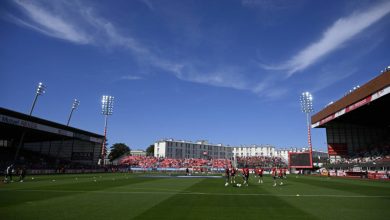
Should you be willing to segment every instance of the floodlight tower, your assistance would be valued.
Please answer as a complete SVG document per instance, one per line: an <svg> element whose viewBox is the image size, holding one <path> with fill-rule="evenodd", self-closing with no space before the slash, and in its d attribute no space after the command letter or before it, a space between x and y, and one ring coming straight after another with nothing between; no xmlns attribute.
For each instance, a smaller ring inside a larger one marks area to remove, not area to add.
<svg viewBox="0 0 390 220"><path fill-rule="evenodd" d="M313 112L313 102L312 104L313 99L312 94L308 92L303 92L300 97L302 112L306 114L307 123L308 135L308 140L310 155L310 161L312 166L312 149L311 136L311 132L310 114L311 113Z"/></svg>
<svg viewBox="0 0 390 220"><path fill-rule="evenodd" d="M36 92L36 93L31 109L29 115L31 116L35 106L36 102L38 98L38 96L43 95L45 92L46 87L44 86L42 82L39 82Z"/></svg>
<svg viewBox="0 0 390 220"><path fill-rule="evenodd" d="M70 121L74 110L79 106L80 102L79 100L75 99L74 100L74 101L72 105L71 111L68 119L67 126L69 126Z"/></svg>
<svg viewBox="0 0 390 220"><path fill-rule="evenodd" d="M107 120L109 115L112 115L113 111L113 109L114 97L112 96L103 95L102 98L102 113L105 117L104 137L103 141L101 154L102 160L102 164L104 164L105 151L106 147L107 128Z"/></svg>
<svg viewBox="0 0 390 220"><path fill-rule="evenodd" d="M46 88L42 82L39 82L36 91L35 97L31 108L29 114L31 116L33 112L34 108L38 98L38 96L42 95L46 92L45 91ZM26 131L23 131L22 135L19 141L18 147L17 147L14 159L15 163L16 162L18 158L20 150L22 147L24 142L24 138L26 134Z"/></svg>

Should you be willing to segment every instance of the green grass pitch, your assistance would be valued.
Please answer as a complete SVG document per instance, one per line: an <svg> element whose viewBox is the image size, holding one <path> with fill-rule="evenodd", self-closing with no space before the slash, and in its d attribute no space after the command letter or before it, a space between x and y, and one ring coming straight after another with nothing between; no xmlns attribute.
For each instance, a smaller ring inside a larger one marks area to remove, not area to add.
<svg viewBox="0 0 390 220"><path fill-rule="evenodd" d="M257 179L251 176L250 185L239 188L230 186L225 187L225 178L208 179L204 178L150 178L132 174L116 174L51 175L47 176L27 176L24 183L15 182L8 184L0 184L0 219L157 219L275 219L371 219L389 219L390 213L390 182L342 179L334 178L290 175L283 186L273 187L271 177L265 176L263 184L256 183Z"/></svg>

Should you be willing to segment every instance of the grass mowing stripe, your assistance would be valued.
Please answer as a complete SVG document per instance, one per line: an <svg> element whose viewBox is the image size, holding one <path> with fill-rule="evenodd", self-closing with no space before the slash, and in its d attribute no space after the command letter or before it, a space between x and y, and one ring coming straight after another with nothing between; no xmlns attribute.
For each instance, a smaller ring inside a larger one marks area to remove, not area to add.
<svg viewBox="0 0 390 220"><path fill-rule="evenodd" d="M71 184L71 188L60 185L62 189L57 190L53 188L49 190L41 189L20 189L10 190L6 197L10 197L15 196L19 198L24 198L24 202L9 206L0 206L0 213L4 213L4 219L13 219L14 215L20 219L102 219L104 215L106 219L129 219L147 210L151 207L169 198L177 193L178 190L187 188L199 180L183 180L178 182L171 179L156 179L147 181L139 181L135 184L121 185L117 187L103 188L99 190L84 190L84 185L80 191L77 185ZM177 190L173 192L159 194L154 192L138 194L134 193L130 194L122 193L135 188L151 188L147 186L153 186L158 188L159 185L164 186L170 186ZM92 185L97 184L110 184L110 182L101 181L97 183L88 183ZM40 197L40 200L30 200L35 197ZM4 195L5 191L0 191L0 195ZM145 178L134 178L134 180L138 179L142 180ZM111 191L113 190L123 190L121 191ZM63 192L64 196L59 195ZM12 187L11 184L6 187ZM70 210L65 213L64 210ZM19 212L23 209L23 213Z"/></svg>
<svg viewBox="0 0 390 220"><path fill-rule="evenodd" d="M342 191L346 193L356 194L363 195L375 195L379 192L387 196L390 196L390 184L383 184L380 182L371 182L371 185L366 185L366 182L359 181L363 184L358 184L353 180L338 179L319 177L308 177L304 178L292 178L288 179L291 183L307 185L305 186L310 187L317 187L324 191L328 190L332 191Z"/></svg>
<svg viewBox="0 0 390 220"><path fill-rule="evenodd" d="M384 212L389 212L387 207L389 203L390 196L383 187L383 183L379 182L373 182L355 183L353 179L337 179L322 177L314 177L300 176L297 178L290 176L282 181L286 185L274 187L263 187L270 192L279 193L290 193L294 192L301 195L295 198L286 196L280 197L291 205L321 219L371 219L386 219ZM328 187L330 183L333 187ZM352 185L353 190L349 190ZM368 188L369 192L365 192Z"/></svg>
<svg viewBox="0 0 390 220"><path fill-rule="evenodd" d="M0 191L6 191L29 192L36 192L59 193L91 193L114 194L168 194L191 195L196 195L219 196L255 196L278 197L334 197L339 198L337 197L346 198L390 198L390 196L378 195L337 195L315 194L300 194L296 195L292 194L276 194L254 193L215 193L193 192L180 191L178 190L174 191L170 190L164 191L100 191L72 190L33 190L35 189L27 190L29 189L23 190L24 189L18 190L8 190L0 189ZM141 189L139 188L133 188L136 189ZM146 187L142 189L147 189Z"/></svg>
<svg viewBox="0 0 390 220"><path fill-rule="evenodd" d="M280 199L270 194L265 194L267 197L256 195L252 192L263 190L253 184L251 187L225 187L223 180L208 179L200 182L187 189L193 193L179 193L173 196L164 202L159 204L141 215L138 216L134 219L255 219L264 218L266 219L271 217L279 219L288 214L290 219L315 219L315 217L291 206ZM240 192L248 192L246 193L238 193ZM275 207L279 208L277 211Z"/></svg>
<svg viewBox="0 0 390 220"><path fill-rule="evenodd" d="M62 197L77 196L78 193L87 193L91 191L104 190L112 189L117 187L126 186L142 182L157 181L157 179L131 178L112 181L112 177L117 178L119 174L115 175L110 174L101 178L96 182L93 181L93 174L89 180L79 181L75 181L73 175L60 175L44 176L40 177L40 182L28 182L28 181L21 183L16 182L9 184L3 184L4 188L0 189L1 197L7 198L7 200L1 199L0 202L0 207L13 206L24 203L25 200L37 202ZM52 182L52 179L61 179L60 181ZM26 194L27 190L32 190ZM47 193L51 191L55 193Z"/></svg>
<svg viewBox="0 0 390 220"><path fill-rule="evenodd" d="M102 174L98 181L94 182L94 175L62 175L38 176L36 182L13 183L0 185L0 208L1 218L8 219L154 219L255 219L339 219L386 219L390 214L390 193L390 182L375 182L333 178L327 179L323 177L289 176L282 186L272 187L273 182L272 178L266 175L263 184L257 183L258 179L251 176L249 186L240 188L230 185L225 187L225 179L149 178L143 178L138 175L110 174ZM236 178L241 183L243 179ZM57 182L50 182L55 178Z"/></svg>
<svg viewBox="0 0 390 220"><path fill-rule="evenodd" d="M113 174L109 173L105 174L94 175L90 174L66 175L40 175L28 176L23 183L17 182L12 183L3 185L4 188L12 188L16 189L25 188L50 188L54 186L57 187L74 184L78 184L91 183L95 180L98 182L105 181L112 181L112 179L119 180L119 181L123 180L127 180L131 181L134 179L139 179L134 176L119 174ZM134 181L140 181L140 179ZM149 180L144 179L148 182ZM72 187L77 187L76 185Z"/></svg>

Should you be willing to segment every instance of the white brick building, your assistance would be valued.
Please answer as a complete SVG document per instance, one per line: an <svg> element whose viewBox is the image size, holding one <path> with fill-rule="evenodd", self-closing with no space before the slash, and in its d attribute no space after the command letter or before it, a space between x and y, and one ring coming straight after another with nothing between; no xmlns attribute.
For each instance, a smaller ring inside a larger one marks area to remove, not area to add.
<svg viewBox="0 0 390 220"><path fill-rule="evenodd" d="M288 154L290 152L303 152L308 150L308 148L291 148L277 149L273 146L269 145L258 145L235 147L225 146L221 144L210 144L205 141L199 141L195 142L185 141L170 139L166 139L155 142L154 147L154 156L159 157L180 159L189 158L221 158L230 159L234 157L244 157L261 156L270 157L275 156L280 157L287 162L289 161ZM313 150L313 157L321 156L322 157L326 156L327 153Z"/></svg>
<svg viewBox="0 0 390 220"><path fill-rule="evenodd" d="M232 158L232 148L221 144L210 144L205 141L200 141L194 142L169 139L157 141L154 145L154 157L161 157L181 159L186 158L209 158L228 159Z"/></svg>
<svg viewBox="0 0 390 220"><path fill-rule="evenodd" d="M277 156L277 154L275 148L275 147L268 145L253 145L251 146L237 147L233 147L233 156L238 157L242 157L261 156L266 156L268 157L273 156Z"/></svg>
<svg viewBox="0 0 390 220"><path fill-rule="evenodd" d="M136 150L131 150L131 155L136 156L146 156L146 151L138 149Z"/></svg>

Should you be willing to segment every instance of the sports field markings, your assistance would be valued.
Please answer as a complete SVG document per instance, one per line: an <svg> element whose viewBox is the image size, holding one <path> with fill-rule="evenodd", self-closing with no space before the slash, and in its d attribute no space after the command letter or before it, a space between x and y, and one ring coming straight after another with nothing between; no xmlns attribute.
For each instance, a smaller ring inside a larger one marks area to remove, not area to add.
<svg viewBox="0 0 390 220"><path fill-rule="evenodd" d="M262 194L252 193L254 194L238 193L233 194L231 193L215 193L193 192L188 192L182 191L178 192L170 191L172 192L164 191L166 192L160 191L143 191L139 192L135 191L97 191L75 190L36 190L30 189L32 190L23 189L19 190L5 189L0 189L0 191L8 191L31 192L41 192L64 193L86 193L109 194L165 194L188 195L207 195L216 196L253 196L276 197L323 197L346 198L390 198L390 195L343 195L309 194L269 194Z"/></svg>
<svg viewBox="0 0 390 220"><path fill-rule="evenodd" d="M132 188L130 189L141 190L161 190L167 192L187 192L189 191L178 190L163 188L143 188L135 187L137 188Z"/></svg>
<svg viewBox="0 0 390 220"><path fill-rule="evenodd" d="M145 175L141 176L138 176L138 178L182 178L187 179L185 178L192 179L190 178L201 179L208 179L223 178L223 176L170 176L154 175Z"/></svg>

